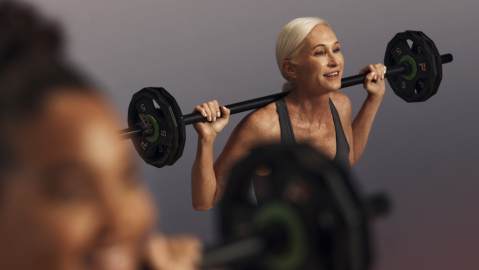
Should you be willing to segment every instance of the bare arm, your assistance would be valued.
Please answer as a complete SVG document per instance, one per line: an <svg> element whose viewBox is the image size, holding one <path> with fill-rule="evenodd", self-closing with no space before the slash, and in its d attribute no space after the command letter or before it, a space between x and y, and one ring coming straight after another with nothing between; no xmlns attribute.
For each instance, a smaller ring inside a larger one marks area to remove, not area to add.
<svg viewBox="0 0 479 270"><path fill-rule="evenodd" d="M214 139L212 140L199 136L198 143L197 155L192 168L192 197L193 209L201 211L205 211L213 207L221 197L223 193L225 185L225 179L228 175L227 174L234 163L249 151L258 138L257 130L255 126L253 117L249 116L242 120L234 130L222 152L215 163L213 163L214 157Z"/></svg>
<svg viewBox="0 0 479 270"><path fill-rule="evenodd" d="M214 198L216 192L217 184L215 172L213 168L214 152L214 141L206 140L198 136L198 141L196 158L193 164L191 173L192 177L192 202L194 210L205 211L212 207Z"/></svg>
<svg viewBox="0 0 479 270"><path fill-rule="evenodd" d="M355 164L362 155L365 149L376 114L378 111L383 99L385 90L384 75L384 66L380 63L375 65L370 65L365 69L369 72L365 81L364 86L368 92L368 95L352 124L352 129L354 145L354 155L353 160Z"/></svg>
<svg viewBox="0 0 479 270"><path fill-rule="evenodd" d="M353 159L356 163L362 155L365 149L374 120L377 112L382 102L383 97L377 97L368 95L361 108L354 120L352 124L353 135L354 145L354 155Z"/></svg>

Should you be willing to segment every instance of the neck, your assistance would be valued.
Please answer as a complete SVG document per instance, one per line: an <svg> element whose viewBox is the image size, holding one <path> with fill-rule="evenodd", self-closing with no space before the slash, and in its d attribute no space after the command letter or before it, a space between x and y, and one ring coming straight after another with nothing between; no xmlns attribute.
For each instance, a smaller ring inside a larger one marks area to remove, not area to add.
<svg viewBox="0 0 479 270"><path fill-rule="evenodd" d="M316 119L323 119L324 112L329 112L330 109L329 104L329 100L331 92L326 90L322 90L315 89L297 88L293 90L287 97L292 104L297 110L298 115L302 118L311 120Z"/></svg>

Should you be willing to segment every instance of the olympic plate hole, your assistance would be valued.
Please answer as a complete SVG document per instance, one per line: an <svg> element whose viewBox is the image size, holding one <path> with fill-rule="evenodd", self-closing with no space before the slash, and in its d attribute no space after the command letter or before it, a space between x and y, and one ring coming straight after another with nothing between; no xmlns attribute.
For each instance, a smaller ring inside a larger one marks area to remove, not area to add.
<svg viewBox="0 0 479 270"><path fill-rule="evenodd" d="M413 45L413 41L411 39L407 39L407 43L410 49L412 49Z"/></svg>
<svg viewBox="0 0 479 270"><path fill-rule="evenodd" d="M423 81L419 80L418 80L415 86L414 93L416 95L420 95L424 89L424 85L425 86Z"/></svg>

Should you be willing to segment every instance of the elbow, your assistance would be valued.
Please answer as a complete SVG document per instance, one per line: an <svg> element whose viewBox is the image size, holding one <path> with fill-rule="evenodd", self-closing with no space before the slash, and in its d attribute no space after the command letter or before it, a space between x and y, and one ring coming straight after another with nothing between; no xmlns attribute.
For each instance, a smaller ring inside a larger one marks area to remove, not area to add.
<svg viewBox="0 0 479 270"><path fill-rule="evenodd" d="M215 195L214 197L208 198L193 198L193 202L192 205L194 210L197 211L207 211L213 208L215 205L217 201L217 199Z"/></svg>
<svg viewBox="0 0 479 270"><path fill-rule="evenodd" d="M213 200L203 199L199 199L201 200L193 200L192 206L195 211L207 211L213 208L215 204Z"/></svg>
<svg viewBox="0 0 479 270"><path fill-rule="evenodd" d="M193 203L193 209L196 211L200 211L202 212L210 210L210 209L214 207L213 206L212 204L200 203Z"/></svg>

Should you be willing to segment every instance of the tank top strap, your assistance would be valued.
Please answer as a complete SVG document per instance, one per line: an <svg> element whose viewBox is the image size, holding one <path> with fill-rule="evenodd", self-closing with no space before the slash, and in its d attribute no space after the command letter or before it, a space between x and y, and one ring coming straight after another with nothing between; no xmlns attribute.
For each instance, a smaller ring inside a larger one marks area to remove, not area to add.
<svg viewBox="0 0 479 270"><path fill-rule="evenodd" d="M276 109L278 114L280 127L281 137L281 143L285 144L286 143L295 143L295 139L294 134L290 120L289 115L286 104L284 100L285 99L280 99L275 102L276 104Z"/></svg>
<svg viewBox="0 0 479 270"><path fill-rule="evenodd" d="M330 99L329 98L329 103L335 127L336 135L336 155L334 160L340 162L349 166L349 153L350 151L349 144L345 135L338 112L332 100Z"/></svg>

